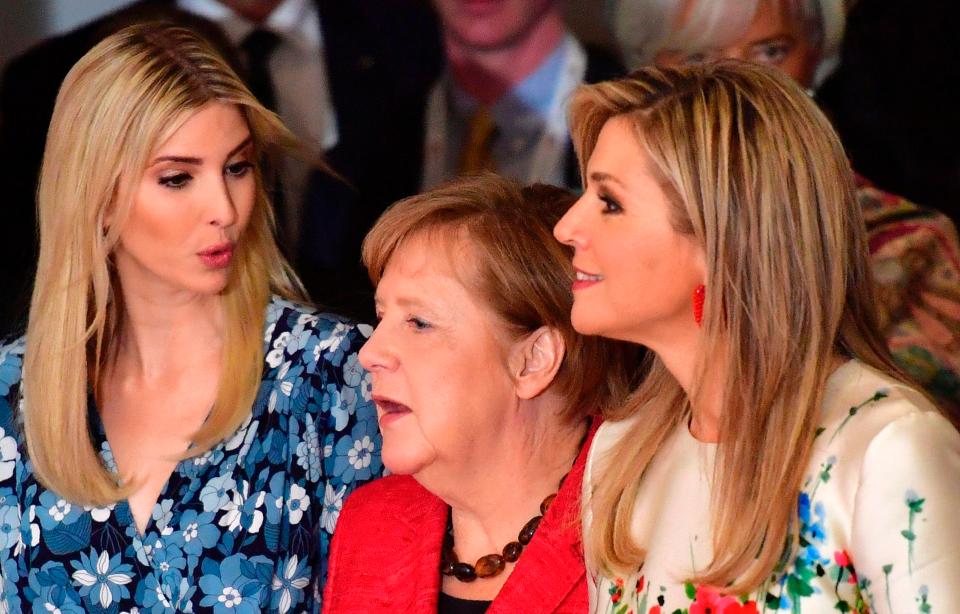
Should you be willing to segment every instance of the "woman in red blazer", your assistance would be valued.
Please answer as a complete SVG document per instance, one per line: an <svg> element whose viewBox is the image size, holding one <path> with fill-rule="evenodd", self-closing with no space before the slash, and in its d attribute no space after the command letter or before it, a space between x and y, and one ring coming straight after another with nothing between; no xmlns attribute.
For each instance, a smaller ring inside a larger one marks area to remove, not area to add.
<svg viewBox="0 0 960 614"><path fill-rule="evenodd" d="M333 541L324 600L324 612L546 613L587 611L587 596L580 535L579 498L586 450L602 411L625 394L634 363L628 347L578 335L570 324L571 284L577 284L566 249L552 240L552 226L575 199L568 191L545 186L522 188L510 180L485 175L457 181L397 203L380 218L365 240L362 258L377 289L376 304L380 323L361 352L360 361L369 372L383 438L383 461L393 475L356 491L344 505Z"/></svg>

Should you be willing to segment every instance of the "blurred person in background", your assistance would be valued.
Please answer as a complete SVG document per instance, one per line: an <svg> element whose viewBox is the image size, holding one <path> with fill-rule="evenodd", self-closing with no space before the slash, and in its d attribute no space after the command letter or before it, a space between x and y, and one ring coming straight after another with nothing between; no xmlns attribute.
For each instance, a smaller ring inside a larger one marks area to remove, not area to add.
<svg viewBox="0 0 960 614"><path fill-rule="evenodd" d="M899 365L953 414L954 421L960 425L960 244L954 224L943 214L878 189L862 176L857 175L857 194L868 229L871 263L877 288L881 327ZM630 68L647 65L682 66L732 58L775 66L807 89L815 87L836 65L844 30L845 10L842 0L612 0L609 8L618 45Z"/></svg>
<svg viewBox="0 0 960 614"><path fill-rule="evenodd" d="M576 86L621 75L623 67L608 53L582 45L565 26L560 0L433 0L441 25L447 67L429 92L423 123L422 188L429 188L460 174L490 170L526 183L540 182L577 188L579 183L566 124L565 102Z"/></svg>

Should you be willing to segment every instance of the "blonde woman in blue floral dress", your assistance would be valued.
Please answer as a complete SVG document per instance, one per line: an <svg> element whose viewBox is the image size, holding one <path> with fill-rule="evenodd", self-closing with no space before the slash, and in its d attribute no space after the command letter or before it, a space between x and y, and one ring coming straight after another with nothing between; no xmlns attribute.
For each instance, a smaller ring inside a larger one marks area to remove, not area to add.
<svg viewBox="0 0 960 614"><path fill-rule="evenodd" d="M592 613L709 614L872 612L887 614L953 612L960 599L960 433L925 396L905 381L893 363L877 327L862 215L856 200L853 175L829 123L795 83L772 68L734 61L680 69L642 69L623 79L580 88L571 102L571 128L588 188L555 228L557 239L576 248L573 323L577 331L636 342L651 349L649 371L629 401L599 428L586 467L583 496L585 543Z"/></svg>
<svg viewBox="0 0 960 614"><path fill-rule="evenodd" d="M0 612L319 612L327 547L345 496L356 486L381 474L380 446L367 377L355 354L371 330L304 307L302 290L273 241L271 215L258 164L261 157L293 139L275 116L258 104L227 65L196 35L174 26L131 26L105 39L75 65L60 90L48 138L38 196L41 248L27 334L0 349Z"/></svg>

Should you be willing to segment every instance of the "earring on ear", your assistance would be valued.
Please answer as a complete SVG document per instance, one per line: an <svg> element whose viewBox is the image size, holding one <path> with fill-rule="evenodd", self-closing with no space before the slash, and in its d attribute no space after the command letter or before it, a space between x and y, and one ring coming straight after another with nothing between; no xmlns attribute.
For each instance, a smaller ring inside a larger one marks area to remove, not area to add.
<svg viewBox="0 0 960 614"><path fill-rule="evenodd" d="M693 310L694 319L698 326L702 324L704 302L705 300L705 285L701 284L694 289L692 296Z"/></svg>

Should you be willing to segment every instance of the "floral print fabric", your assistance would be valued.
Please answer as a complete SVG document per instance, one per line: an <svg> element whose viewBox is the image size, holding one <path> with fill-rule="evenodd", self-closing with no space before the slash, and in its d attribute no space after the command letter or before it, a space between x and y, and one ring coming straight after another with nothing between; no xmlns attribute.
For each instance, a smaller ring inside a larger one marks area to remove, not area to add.
<svg viewBox="0 0 960 614"><path fill-rule="evenodd" d="M204 454L179 462L160 496L144 534L139 534L125 500L99 510L74 505L45 488L34 479L16 411L24 346L23 338L0 349L0 612L122 613L215 612L219 613L318 612L329 543L344 499L355 487L381 475L380 442L368 375L359 365L356 353L371 330L274 298L267 310L263 379L250 417L233 436ZM117 470L95 408L91 406L91 433L107 466Z"/></svg>
<svg viewBox="0 0 960 614"><path fill-rule="evenodd" d="M633 522L633 534L646 549L647 559L635 574L616 577L588 571L591 612L619 614L750 614L784 612L802 614L837 612L893 614L951 613L960 601L960 486L960 434L917 393L857 361L849 361L831 376L824 397L824 410L805 481L796 499L800 534L785 565L751 595L731 596L685 581L711 561L710 488L716 445L697 442L685 427L678 430L658 453L641 484ZM584 481L585 527L591 522L589 494L604 461L603 456L631 426L632 420L605 423L597 433Z"/></svg>

